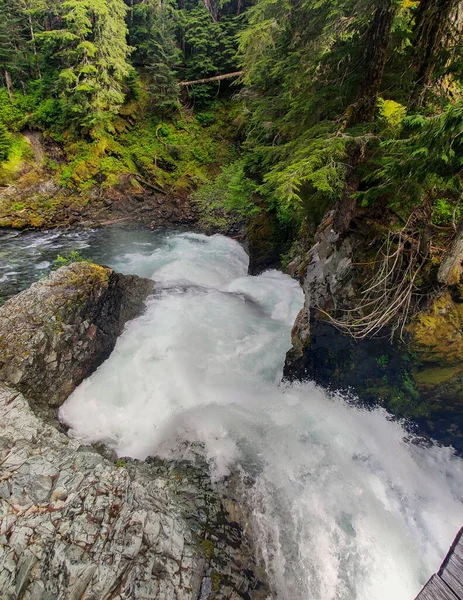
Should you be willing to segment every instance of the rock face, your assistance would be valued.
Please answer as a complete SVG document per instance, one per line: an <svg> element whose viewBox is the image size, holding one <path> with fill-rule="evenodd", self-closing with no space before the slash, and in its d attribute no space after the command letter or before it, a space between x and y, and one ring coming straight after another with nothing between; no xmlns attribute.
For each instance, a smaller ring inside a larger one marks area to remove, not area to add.
<svg viewBox="0 0 463 600"><path fill-rule="evenodd" d="M427 308L413 318L406 331L405 341L390 343L387 329L378 337L356 339L334 326L330 317L342 318L346 311L356 307L362 296L361 291L372 276L369 265L374 263L378 232L365 223L359 224L341 237L333 230L334 217L329 213L317 231L314 246L290 266L291 271L300 278L305 297L305 304L295 323L292 333L293 348L288 352L284 375L289 379L313 379L318 383L336 390L353 391L368 404L380 403L393 413L401 417L412 417L421 427L422 431L463 451L463 296L461 284L443 290Z"/></svg>
<svg viewBox="0 0 463 600"><path fill-rule="evenodd" d="M175 463L118 461L115 465L89 447L83 447L43 422L32 413L24 397L13 389L0 385L0 593L2 600L131 600L268 599L268 591L258 577L251 546L235 516L242 514L238 503L229 498L225 501L219 492L212 489L205 470L187 463Z"/></svg>
<svg viewBox="0 0 463 600"><path fill-rule="evenodd" d="M153 282L133 276L126 276L116 273L109 268L82 262L63 267L6 302L0 309L0 379L13 385L38 404L45 403L49 406L59 406L82 380L97 368L109 355L126 322L141 313L146 298L153 290Z"/></svg>

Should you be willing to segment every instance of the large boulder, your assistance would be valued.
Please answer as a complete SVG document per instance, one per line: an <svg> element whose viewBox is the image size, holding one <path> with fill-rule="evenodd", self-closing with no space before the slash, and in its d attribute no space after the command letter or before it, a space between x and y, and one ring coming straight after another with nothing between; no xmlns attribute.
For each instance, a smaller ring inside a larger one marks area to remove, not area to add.
<svg viewBox="0 0 463 600"><path fill-rule="evenodd" d="M108 267L83 262L72 264L61 268L8 301L0 309L0 381L5 381L24 393L37 405L59 406L82 380L91 373L109 356L126 322L142 312L146 298L153 290L153 282L139 277L120 275Z"/></svg>

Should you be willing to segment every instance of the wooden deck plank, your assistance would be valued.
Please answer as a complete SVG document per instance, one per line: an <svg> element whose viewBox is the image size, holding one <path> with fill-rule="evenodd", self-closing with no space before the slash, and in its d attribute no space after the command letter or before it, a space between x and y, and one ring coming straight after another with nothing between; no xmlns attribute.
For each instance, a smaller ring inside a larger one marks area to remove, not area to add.
<svg viewBox="0 0 463 600"><path fill-rule="evenodd" d="M462 528L456 538L440 569L438 574L459 598L463 599L463 528Z"/></svg>
<svg viewBox="0 0 463 600"><path fill-rule="evenodd" d="M461 600L452 591L442 579L438 575L434 575L428 582L416 598L416 600Z"/></svg>

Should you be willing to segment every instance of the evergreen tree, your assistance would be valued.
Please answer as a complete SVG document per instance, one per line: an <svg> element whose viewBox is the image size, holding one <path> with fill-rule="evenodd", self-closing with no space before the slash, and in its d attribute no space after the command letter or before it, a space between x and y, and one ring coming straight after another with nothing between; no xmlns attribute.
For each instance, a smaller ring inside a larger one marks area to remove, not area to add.
<svg viewBox="0 0 463 600"><path fill-rule="evenodd" d="M230 2L219 7L219 3L212 2L202 3L194 5L187 5L181 12L181 31L183 46L183 63L182 76L184 80L191 81L211 77L236 71L239 60L237 38L238 31L243 27L243 20L235 13L241 10ZM204 84L190 88L189 94L196 102L203 103L207 101L218 93L217 84Z"/></svg>
<svg viewBox="0 0 463 600"><path fill-rule="evenodd" d="M5 0L0 0L0 68L1 74L4 84L7 88L10 95L12 95L15 85L24 85L24 82L27 77L27 48L26 41L22 36L22 29L20 17L15 9L15 5Z"/></svg>
<svg viewBox="0 0 463 600"><path fill-rule="evenodd" d="M374 120L377 106L379 90L381 85L387 56L387 51L391 37L393 23L399 7L397 0L379 0L374 3L372 20L367 31L365 48L361 63L363 73L359 82L356 101L350 123L366 123Z"/></svg>
<svg viewBox="0 0 463 600"><path fill-rule="evenodd" d="M38 50L36 37L38 32L41 28L41 21L46 5L45 0L12 0L11 3L19 17L22 24L23 32L23 37L27 42L29 53L30 71L32 77L36 77L40 79L42 75L41 70Z"/></svg>
<svg viewBox="0 0 463 600"><path fill-rule="evenodd" d="M172 17L173 10L169 0L159 0L156 12L156 25L150 33L148 56L149 61L148 70L152 78L150 90L155 106L162 111L174 107L178 104L179 88L177 77L177 71L180 61L180 52L174 36L175 22Z"/></svg>
<svg viewBox="0 0 463 600"><path fill-rule="evenodd" d="M371 158L377 151L378 139L387 139L391 131L379 108L382 95L393 105L405 100L417 81L422 86L423 76L417 76L420 55L430 57L429 46L434 49L432 73L437 71L437 64L453 70L453 87L449 84L445 101L450 102L452 93L458 98L459 75L455 49L458 45L452 27L457 2L443 0L433 3L423 0L419 4L394 0L356 1L352 0L324 0L304 2L297 0L259 0L248 12L248 26L241 36L245 72L244 79L251 91L249 105L250 117L247 141L248 174L261 180L259 190L268 203L284 213L301 216L318 208L317 215L336 201L343 223L336 224L341 231L355 209L355 196L366 174L371 168ZM399 76L398 71L415 60L416 70L409 68ZM454 54L448 53L450 43ZM427 54L420 46L428 48Z"/></svg>
<svg viewBox="0 0 463 600"><path fill-rule="evenodd" d="M137 45L136 55L135 57L138 63L146 68L151 78L149 89L151 93L154 106L161 111L169 110L178 104L179 89L177 77L177 72L180 62L181 52L176 39L176 30L178 26L178 15L173 0L148 0L133 7L132 28L132 38Z"/></svg>
<svg viewBox="0 0 463 600"><path fill-rule="evenodd" d="M95 126L108 125L110 118L117 113L124 100L123 83L130 70L130 66L128 62L129 50L126 40L126 29L125 20L126 8L122 0L68 0L62 5L65 29L50 33L65 46L61 54L66 67L59 74L60 86L72 118L83 129L96 131Z"/></svg>

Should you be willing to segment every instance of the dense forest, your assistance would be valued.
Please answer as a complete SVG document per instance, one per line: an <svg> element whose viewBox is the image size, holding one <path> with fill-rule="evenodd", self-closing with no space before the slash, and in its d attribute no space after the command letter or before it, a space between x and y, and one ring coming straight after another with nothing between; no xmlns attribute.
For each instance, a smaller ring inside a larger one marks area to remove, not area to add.
<svg viewBox="0 0 463 600"><path fill-rule="evenodd" d="M158 123L178 120L183 110L192 108L203 113L203 122L212 119L219 99L233 99L239 106L240 143L236 161L222 172L221 183L240 196L239 201L252 203L256 193L267 206L275 206L282 220L298 219L307 211L320 213L332 202L353 195L368 204L386 196L390 205L399 205L405 210L420 203L434 215L437 226L456 221L460 191L462 106L461 101L462 51L462 5L456 0L427 1L395 0L322 0L303 2L258 0L255 4L234 0L230 2L150 0L73 0L59 2L52 0L3 0L0 7L1 135L1 160L7 161L15 141L13 133L35 127L62 144L89 143L107 138L106 147L141 115L135 101ZM239 77L187 86L185 82L231 74ZM117 149L105 152L119 160Z"/></svg>
<svg viewBox="0 0 463 600"><path fill-rule="evenodd" d="M177 0L1 0L0 47L0 176L4 186L14 182L16 169L30 150L19 132L40 131L45 141L62 149L58 159L48 156L47 169L63 188L84 191L96 186L109 189L124 178L178 194L194 194L213 220L223 210L246 220L259 213L273 214L281 234L280 254L289 253L292 241L309 238L328 209L336 206L336 230L347 229L353 215L365 208L394 224L395 238L391 243L400 253L390 272L384 267L398 306L388 294L377 306L388 318L406 310L411 293L419 292L427 273L441 261L448 244L461 245L463 130L462 75L463 3L456 0ZM450 283L458 253L442 263L438 279ZM362 335L370 332L368 324L352 322Z"/></svg>

